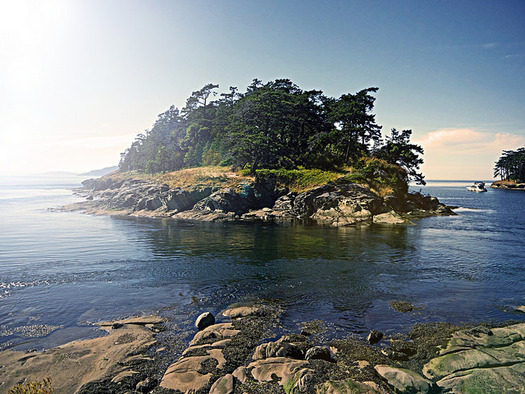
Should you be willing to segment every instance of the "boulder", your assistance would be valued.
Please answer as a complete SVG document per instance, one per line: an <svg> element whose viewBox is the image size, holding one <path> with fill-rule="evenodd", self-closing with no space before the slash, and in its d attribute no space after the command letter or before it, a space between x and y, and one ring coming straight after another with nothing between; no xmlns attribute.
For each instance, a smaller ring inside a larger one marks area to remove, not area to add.
<svg viewBox="0 0 525 394"><path fill-rule="evenodd" d="M318 359L327 361L332 362L336 362L335 356L334 355L330 348L326 346L315 346L307 350L305 357L306 360Z"/></svg>
<svg viewBox="0 0 525 394"><path fill-rule="evenodd" d="M209 391L210 394L233 394L235 385L235 379L232 374L228 374L219 378L211 387Z"/></svg>
<svg viewBox="0 0 525 394"><path fill-rule="evenodd" d="M383 213L376 215L373 216L373 223L380 224L403 224L405 223L405 219L403 219L400 215L393 211L388 211L390 212Z"/></svg>
<svg viewBox="0 0 525 394"><path fill-rule="evenodd" d="M316 385L316 393L331 394L352 394L357 393L378 394L382 394L385 392L380 389L376 383L370 381L362 382L358 382L351 379L345 379L347 380L329 381Z"/></svg>
<svg viewBox="0 0 525 394"><path fill-rule="evenodd" d="M247 367L242 366L235 369L232 374L233 376L234 377L242 383L244 383L249 380L249 372Z"/></svg>
<svg viewBox="0 0 525 394"><path fill-rule="evenodd" d="M344 183L329 183L323 186L312 189L298 195L295 199L293 205L293 215L302 218L310 218L318 222L331 224L335 226L343 226L368 222L371 222L374 214L379 213L383 205L382 199L369 189L363 186L355 184L342 182Z"/></svg>
<svg viewBox="0 0 525 394"><path fill-rule="evenodd" d="M525 322L504 327L490 329L482 326L456 332L445 347L440 351L440 356L432 359L423 366L423 374L430 379L437 380L437 384L444 389L456 392L510 392L517 387L525 387Z"/></svg>
<svg viewBox="0 0 525 394"><path fill-rule="evenodd" d="M367 341L372 345L377 343L383 338L384 334L381 332L376 330L372 330L367 337Z"/></svg>
<svg viewBox="0 0 525 394"><path fill-rule="evenodd" d="M376 365L375 369L383 378L387 380L388 384L403 393L426 393L434 391L432 382L413 371L406 369L394 367L387 365Z"/></svg>
<svg viewBox="0 0 525 394"><path fill-rule="evenodd" d="M232 319L237 319L250 316L261 316L264 312L264 306L258 306L252 305L254 306L246 306L232 307L227 309L222 312L222 316L223 315Z"/></svg>
<svg viewBox="0 0 525 394"><path fill-rule="evenodd" d="M156 386L157 382L153 379L149 377L147 377L147 378L137 383L136 388L135 386L136 391L143 393L146 393L150 391Z"/></svg>
<svg viewBox="0 0 525 394"><path fill-rule="evenodd" d="M284 357L296 359L303 359L304 355L303 351L297 346L293 344L286 342L271 342L267 343L263 343L256 348L252 357L253 360L265 359L275 357Z"/></svg>
<svg viewBox="0 0 525 394"><path fill-rule="evenodd" d="M208 327L198 332L190 343L190 346L196 345L205 342L214 343L224 339L230 338L238 334L240 331L233 328L233 323L219 323Z"/></svg>
<svg viewBox="0 0 525 394"><path fill-rule="evenodd" d="M274 211L282 211L291 212L293 211L293 207L294 201L298 193L292 192L289 193L280 197L276 200L274 205L273 208Z"/></svg>
<svg viewBox="0 0 525 394"><path fill-rule="evenodd" d="M211 325L215 324L215 317L209 312L205 312L198 316L196 320L195 325L198 330L202 330Z"/></svg>
<svg viewBox="0 0 525 394"><path fill-rule="evenodd" d="M517 363L519 364L492 368L476 368L457 372L447 376L437 382L437 385L455 393L517 393L522 392L525 385L525 363Z"/></svg>
<svg viewBox="0 0 525 394"><path fill-rule="evenodd" d="M256 381L263 382L276 382L282 386L293 387L307 372L314 372L308 366L308 362L303 360L297 360L281 357L277 357L254 361L247 366Z"/></svg>
<svg viewBox="0 0 525 394"><path fill-rule="evenodd" d="M275 190L263 184L247 185L241 192L237 192L232 188L228 188L222 189L201 200L193 206L192 210L197 211L219 211L227 213L232 212L237 215L241 215L251 210L255 210L272 207L277 199L284 191L280 189Z"/></svg>
<svg viewBox="0 0 525 394"><path fill-rule="evenodd" d="M213 373L201 373L202 365L213 357L208 356L196 356L181 359L175 363L169 366L161 381L160 386L167 389L178 390L185 392L202 390L208 385Z"/></svg>

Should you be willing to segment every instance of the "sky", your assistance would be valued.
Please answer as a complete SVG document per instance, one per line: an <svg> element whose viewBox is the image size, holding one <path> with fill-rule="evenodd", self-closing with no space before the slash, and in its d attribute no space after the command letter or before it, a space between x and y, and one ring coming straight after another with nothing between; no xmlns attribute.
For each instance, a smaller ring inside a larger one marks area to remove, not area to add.
<svg viewBox="0 0 525 394"><path fill-rule="evenodd" d="M392 129L412 129L412 140L425 148L423 171L427 179L492 180L493 166L503 150L525 147L525 2L519 0L471 1L347 0L343 1L273 0L0 0L0 175L32 174L53 171L83 172L119 164L120 155L139 133L151 128L157 116L172 105L181 108L191 93L208 83L220 84L220 93L235 85L243 92L255 77L265 81L288 77L304 90L317 89L332 97L378 86L374 111L385 135Z"/></svg>

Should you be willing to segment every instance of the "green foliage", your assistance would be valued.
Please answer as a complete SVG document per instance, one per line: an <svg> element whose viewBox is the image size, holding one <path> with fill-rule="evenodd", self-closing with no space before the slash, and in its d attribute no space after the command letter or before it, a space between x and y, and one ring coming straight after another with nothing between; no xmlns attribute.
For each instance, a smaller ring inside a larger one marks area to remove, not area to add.
<svg viewBox="0 0 525 394"><path fill-rule="evenodd" d="M361 157L375 156L404 169L410 178L422 181L423 176L417 172L422 161L419 155L423 153L421 147L409 143L411 131L405 130L400 133L393 129L385 144L381 144L381 126L376 124L373 110L377 88L368 88L353 94L348 93L336 98L328 97L318 90L304 91L288 79L278 79L265 83L255 78L243 94L233 87L215 99L218 85L208 84L201 89L193 92L180 112L174 105L159 116L151 129L139 135L127 150L121 154L120 171L139 171L152 173L167 172L199 166L230 165L236 168L248 168L253 176L259 168L293 170L298 168L319 169L335 172L344 170L346 166L355 166ZM290 179L300 185L311 181L303 179Z"/></svg>
<svg viewBox="0 0 525 394"><path fill-rule="evenodd" d="M384 194L392 192L397 193L406 193L408 190L408 180L406 171L398 166L390 164L384 160L376 158L362 157L356 164L349 175L345 176L345 179L354 182L368 185Z"/></svg>
<svg viewBox="0 0 525 394"><path fill-rule="evenodd" d="M218 151L213 149L209 149L203 154L202 161L202 165L205 166L218 166L222 161L222 155Z"/></svg>
<svg viewBox="0 0 525 394"><path fill-rule="evenodd" d="M495 164L494 171L494 177L501 177L502 180L510 180L520 182L525 182L525 146L514 151L511 150L507 151L503 151L503 154Z"/></svg>
<svg viewBox="0 0 525 394"><path fill-rule="evenodd" d="M256 180L261 181L278 184L289 187L293 191L300 191L304 190L331 182L341 177L343 174L339 172L325 171L318 169L301 169L289 170L283 168L279 169L261 169L256 171Z"/></svg>
<svg viewBox="0 0 525 394"><path fill-rule="evenodd" d="M13 388L9 389L8 394L50 394L55 390L52 386L50 378L45 378L40 382L28 382L23 384L19 384Z"/></svg>
<svg viewBox="0 0 525 394"><path fill-rule="evenodd" d="M394 127L391 131L391 136L387 138L386 143L378 148L375 153L375 156L393 165L397 165L405 169L410 179L414 180L419 184L425 184L424 177L421 173L418 173L419 167L423 162L423 159L418 156L423 154L423 149L421 146L410 143L411 130L405 130L398 132Z"/></svg>

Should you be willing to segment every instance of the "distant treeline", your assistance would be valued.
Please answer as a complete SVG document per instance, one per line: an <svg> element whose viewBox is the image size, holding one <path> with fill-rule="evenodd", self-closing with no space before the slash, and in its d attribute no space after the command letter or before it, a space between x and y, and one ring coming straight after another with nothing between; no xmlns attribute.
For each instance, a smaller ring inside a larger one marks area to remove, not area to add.
<svg viewBox="0 0 525 394"><path fill-rule="evenodd" d="M411 130L398 131L393 128L390 136L383 141L380 127L376 122L373 110L377 88L368 88L353 94L344 94L337 99L325 96L320 90L304 91L288 79L279 79L265 83L255 78L245 92L241 94L236 87L230 87L229 92L217 94L218 85L208 84L201 89L192 93L181 110L172 106L158 117L152 128L139 135L127 150L122 153L119 167L121 171L137 170L152 173L172 171L190 167L224 165L251 169L252 174L259 168L316 168L328 170L339 170L356 163L363 157L375 157L404 168L409 177L422 182L424 177L417 172L423 160L418 156L423 153L422 147L410 143Z"/></svg>
<svg viewBox="0 0 525 394"><path fill-rule="evenodd" d="M495 164L494 171L494 177L499 177L503 180L512 180L521 182L525 182L525 146L514 151L510 150L506 151L503 151L503 154Z"/></svg>

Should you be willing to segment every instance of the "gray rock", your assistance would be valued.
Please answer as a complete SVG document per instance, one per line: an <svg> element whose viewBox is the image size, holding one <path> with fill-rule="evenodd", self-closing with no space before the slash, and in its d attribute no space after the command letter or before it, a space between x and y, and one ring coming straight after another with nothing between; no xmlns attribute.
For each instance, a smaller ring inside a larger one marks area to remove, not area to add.
<svg viewBox="0 0 525 394"><path fill-rule="evenodd" d="M383 205L383 200L369 189L360 185L344 182L338 183L334 182L307 191L298 195L295 199L293 205L293 212L295 216L303 218L310 218L322 223L327 223L336 226L343 226L367 222L371 222L374 214L381 212Z"/></svg>
<svg viewBox="0 0 525 394"><path fill-rule="evenodd" d="M329 347L325 346L315 346L307 350L305 357L306 360L318 359L327 361L332 362L336 362L335 356L332 352Z"/></svg>
<svg viewBox="0 0 525 394"><path fill-rule="evenodd" d="M215 324L215 319L213 315L209 312L205 312L200 315L199 316L196 320L195 325L198 330L203 330L208 327L214 324Z"/></svg>
<svg viewBox="0 0 525 394"><path fill-rule="evenodd" d="M423 368L423 374L430 379L437 380L437 384L445 389L455 392L521 392L514 389L518 387L525 387L525 323L520 323L509 326L489 329L485 327L480 327L459 331L453 334L446 347L440 351L440 356L430 360Z"/></svg>
<svg viewBox="0 0 525 394"><path fill-rule="evenodd" d="M255 360L270 358L275 357L285 357L295 359L303 359L304 355L303 351L297 346L291 343L285 342L272 342L268 343L264 343L258 346L255 350L252 359Z"/></svg>
<svg viewBox="0 0 525 394"><path fill-rule="evenodd" d="M379 375L386 379L390 385L400 392L405 393L427 393L433 391L433 383L427 379L426 379L415 372L407 369L393 367L386 365L376 365L375 368Z"/></svg>

